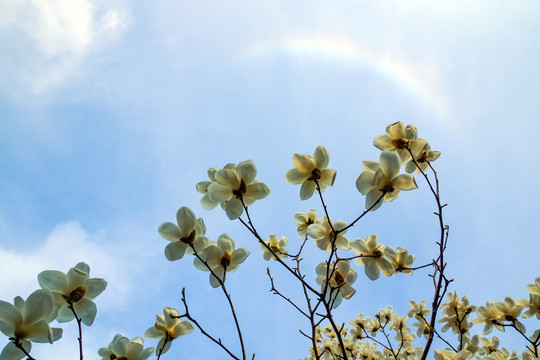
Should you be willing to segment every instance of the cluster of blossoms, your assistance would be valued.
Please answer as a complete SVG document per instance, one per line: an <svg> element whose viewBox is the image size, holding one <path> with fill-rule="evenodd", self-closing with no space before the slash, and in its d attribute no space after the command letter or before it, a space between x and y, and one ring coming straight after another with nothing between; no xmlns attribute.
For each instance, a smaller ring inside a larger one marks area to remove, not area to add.
<svg viewBox="0 0 540 360"><path fill-rule="evenodd" d="M92 300L104 291L107 285L106 281L100 278L89 278L90 267L85 263L81 262L69 270L67 274L54 270L48 270L41 272L38 276L38 281L42 289L34 291L25 301L20 296L15 297L13 305L4 301L0 301L0 331L10 339L9 343L5 346L0 355L1 360L18 360L29 355L31 348L31 342L43 343L47 342L52 343L62 337L62 328L52 328L48 325L55 320L60 323L68 322L74 319L88 326L92 324L96 315L97 309L95 304Z"/></svg>

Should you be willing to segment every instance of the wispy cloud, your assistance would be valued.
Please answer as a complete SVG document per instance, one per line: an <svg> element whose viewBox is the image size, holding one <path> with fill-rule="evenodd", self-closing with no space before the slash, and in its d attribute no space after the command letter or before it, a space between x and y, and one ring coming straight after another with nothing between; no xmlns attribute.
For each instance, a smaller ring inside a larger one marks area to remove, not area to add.
<svg viewBox="0 0 540 360"><path fill-rule="evenodd" d="M43 0L26 0L14 2L4 2L0 7L0 37L5 38L0 47L0 53L12 55L8 57L0 56L0 64L9 75L0 80L0 90L10 94L29 91L40 94L51 88L60 87L79 73L86 57L93 52L102 50L121 38L132 22L131 10L122 1L102 2L94 2L87 0L63 0L59 1Z"/></svg>

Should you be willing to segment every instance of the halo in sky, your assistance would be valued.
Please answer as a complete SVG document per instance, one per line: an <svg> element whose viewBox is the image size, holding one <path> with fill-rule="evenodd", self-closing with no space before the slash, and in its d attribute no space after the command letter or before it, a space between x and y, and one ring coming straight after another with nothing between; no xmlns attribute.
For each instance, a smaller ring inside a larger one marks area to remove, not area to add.
<svg viewBox="0 0 540 360"><path fill-rule="evenodd" d="M326 35L304 36L299 35L286 38L276 42L263 43L252 47L242 54L241 58L246 60L265 59L277 56L284 56L297 58L304 60L318 61L346 67L356 71L364 69L373 70L396 83L403 89L412 95L437 115L442 121L449 118L449 107L447 98L434 71L407 63L394 54L378 52L351 40Z"/></svg>

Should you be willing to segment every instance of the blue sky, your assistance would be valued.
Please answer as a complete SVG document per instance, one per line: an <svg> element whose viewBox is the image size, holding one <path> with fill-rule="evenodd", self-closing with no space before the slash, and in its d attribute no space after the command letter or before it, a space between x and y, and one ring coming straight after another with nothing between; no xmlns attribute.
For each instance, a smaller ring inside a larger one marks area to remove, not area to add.
<svg viewBox="0 0 540 360"><path fill-rule="evenodd" d="M394 121L414 124L435 150L443 152L435 164L440 174L443 201L448 202L445 220L451 227L447 273L456 280L452 287L480 306L487 300L501 301L506 296L527 297L525 286L539 276L536 225L539 207L537 154L540 105L540 22L539 2L448 1L374 2L266 2L154 1L151 5L139 2L74 0L66 1L35 0L14 2L0 1L0 189L0 272L10 277L0 283L0 299L10 301L16 294L25 297L37 287L37 274L44 269L66 270L83 260L91 266L91 275L109 280L108 288L97 300L97 322L85 331L87 359L97 359L97 348L107 345L117 331L129 337L141 336L167 304L182 310L179 293L185 285L194 315L235 348L233 329L222 295L208 285L207 274L194 269L189 258L171 264L162 254L166 243L155 231L161 222L174 221L177 208L187 205L204 218L211 240L225 232L252 253L240 270L227 278L247 336L248 349L260 359L305 357L308 345L296 329L307 327L289 305L269 293L266 266L258 246L239 223L229 221L221 210L203 211L194 184L206 178L206 169L253 158L258 169L258 178L272 189L269 197L254 204L252 212L259 233L285 235L294 250L299 243L292 214L321 208L315 198L303 202L298 198L299 187L286 184L283 174L292 167L292 153L312 153L316 146L325 145L331 153L330 166L338 170L335 186L324 193L334 220L352 221L364 207L364 199L353 186L365 159L378 160L378 152L371 140ZM403 194L396 201L385 205L347 233L352 240L376 232L384 244L407 247L422 264L434 257L436 229L433 202L424 183L417 178L421 189ZM359 312L370 315L389 304L405 314L408 300L431 298L431 283L426 274L369 281L358 268L357 294L338 308L339 321L347 321ZM221 351L195 332L174 344L169 357L179 354L224 358ZM75 324L69 323L59 345L34 347L40 359L56 359L59 352L76 353ZM274 267L284 291L295 291L289 278ZM305 263L315 266L322 259L313 246Z"/></svg>

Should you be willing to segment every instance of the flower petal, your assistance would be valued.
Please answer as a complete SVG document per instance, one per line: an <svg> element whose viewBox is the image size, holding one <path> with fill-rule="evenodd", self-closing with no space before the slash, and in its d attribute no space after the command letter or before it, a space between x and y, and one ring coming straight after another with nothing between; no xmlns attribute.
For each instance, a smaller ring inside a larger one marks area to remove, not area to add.
<svg viewBox="0 0 540 360"><path fill-rule="evenodd" d="M231 263L234 264L239 264L243 263L250 254L250 253L247 249L243 248L239 248L235 250L234 250L231 257L232 258Z"/></svg>
<svg viewBox="0 0 540 360"><path fill-rule="evenodd" d="M25 303L23 315L25 325L26 324L31 324L38 321L42 320L47 319L54 307L54 299L50 291L41 289L33 292L27 299Z"/></svg>
<svg viewBox="0 0 540 360"><path fill-rule="evenodd" d="M225 206L225 210L226 214L230 220L234 220L238 218L242 215L243 211L243 207L242 203L239 199L235 198L231 198L226 204Z"/></svg>
<svg viewBox="0 0 540 360"><path fill-rule="evenodd" d="M293 165L300 171L306 174L311 174L311 173L315 166L313 160L310 155L304 154L295 153L293 156Z"/></svg>
<svg viewBox="0 0 540 360"><path fill-rule="evenodd" d="M366 197L365 208L367 209L371 208L371 211L374 211L378 209L382 204L382 199L377 203L376 203L383 194L383 192L376 188L374 188L368 192Z"/></svg>
<svg viewBox="0 0 540 360"><path fill-rule="evenodd" d="M252 197L258 200L265 198L270 192L270 190L267 185L261 182L257 183L251 184L247 186L245 196Z"/></svg>
<svg viewBox="0 0 540 360"><path fill-rule="evenodd" d="M300 191L300 196L301 200L306 200L312 197L316 188L315 182L310 180L305 180L302 184Z"/></svg>
<svg viewBox="0 0 540 360"><path fill-rule="evenodd" d="M91 300L93 299L102 293L105 289L107 285L107 281L103 279L99 278L91 278L86 281L84 287L85 285L86 291L85 298L87 298Z"/></svg>
<svg viewBox="0 0 540 360"><path fill-rule="evenodd" d="M67 288L67 275L62 272L54 270L46 270L38 274L38 282L42 288L50 291L54 291L62 293L66 292Z"/></svg>
<svg viewBox="0 0 540 360"><path fill-rule="evenodd" d="M377 148L381 150L388 150L393 148L394 147L392 143L392 138L390 135L386 134L382 134L377 136L373 139L373 145Z"/></svg>
<svg viewBox="0 0 540 360"><path fill-rule="evenodd" d="M238 189L240 186L240 182L237 175L236 171L231 169L222 169L218 171L217 171L215 175L215 178L217 182L234 190ZM212 185L210 185L209 188L210 189Z"/></svg>
<svg viewBox="0 0 540 360"><path fill-rule="evenodd" d="M74 303L74 307L78 316L85 325L91 326L95 318L97 312L97 308L94 302L88 299L84 298L78 302Z"/></svg>
<svg viewBox="0 0 540 360"><path fill-rule="evenodd" d="M319 146L315 149L313 157L313 162L315 167L321 170L326 169L329 163L329 153L327 149L323 146Z"/></svg>
<svg viewBox="0 0 540 360"><path fill-rule="evenodd" d="M177 241L182 237L182 233L177 225L170 222L165 222L160 225L158 229L158 233L164 238L167 240L172 241Z"/></svg>
<svg viewBox="0 0 540 360"><path fill-rule="evenodd" d="M195 224L196 218L192 210L187 207L181 207L177 212L176 216L178 225L179 226L182 237L186 237L190 235L191 231L195 228Z"/></svg>
<svg viewBox="0 0 540 360"><path fill-rule="evenodd" d="M393 187L397 189L406 191L418 188L414 176L410 174L401 174L394 178L392 182Z"/></svg>
<svg viewBox="0 0 540 360"><path fill-rule="evenodd" d="M393 179L399 172L401 164L401 160L399 155L396 151L382 150L380 157L380 167L382 171L388 179Z"/></svg>
<svg viewBox="0 0 540 360"><path fill-rule="evenodd" d="M310 173L309 172L305 172L297 168L293 168L293 169L288 170L285 175L286 181L290 183L291 184L299 184L303 182L309 177L310 177Z"/></svg>
<svg viewBox="0 0 540 360"><path fill-rule="evenodd" d="M334 169L323 169L321 175L321 179L318 181L322 184L333 186L336 177L337 171Z"/></svg>
<svg viewBox="0 0 540 360"><path fill-rule="evenodd" d="M179 241L175 241L168 244L165 249L165 255L167 259L167 260L172 261L178 260L182 258L186 252L187 246L186 244Z"/></svg>
<svg viewBox="0 0 540 360"><path fill-rule="evenodd" d="M226 201L228 201L233 195L232 189L229 187L215 182L210 185L208 189L208 195L211 200L220 203Z"/></svg>
<svg viewBox="0 0 540 360"><path fill-rule="evenodd" d="M251 184L255 178L257 173L257 170L253 161L254 160L248 160L246 161L240 162L237 167L236 170L238 177L244 180L246 184Z"/></svg>

